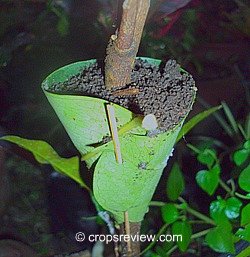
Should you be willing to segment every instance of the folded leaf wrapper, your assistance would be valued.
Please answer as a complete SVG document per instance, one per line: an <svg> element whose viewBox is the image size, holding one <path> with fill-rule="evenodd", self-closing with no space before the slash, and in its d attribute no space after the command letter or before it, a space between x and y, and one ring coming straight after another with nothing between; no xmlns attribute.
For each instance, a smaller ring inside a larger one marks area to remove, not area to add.
<svg viewBox="0 0 250 257"><path fill-rule="evenodd" d="M66 95L54 93L47 90L51 84L65 81L70 77L79 73L83 69L96 62L96 60L90 60L71 64L57 70L47 77L42 85L45 94L74 144L81 153L89 168L96 160L94 174L93 189L96 200L102 207L114 215L115 219L119 223L123 222L123 212L128 211L130 222L138 222L142 220L148 208L149 203L152 197L168 159L171 154L177 137L184 121L184 118L171 130L152 137L147 136L147 131L141 125L142 118L128 110L116 104L113 104L115 112L119 133L123 163L119 165L116 161L112 142L104 143L104 139L110 136L110 132L105 105L109 102L98 98L80 95ZM160 65L161 61L148 58L143 59L155 65ZM187 109L186 117L188 113Z"/></svg>

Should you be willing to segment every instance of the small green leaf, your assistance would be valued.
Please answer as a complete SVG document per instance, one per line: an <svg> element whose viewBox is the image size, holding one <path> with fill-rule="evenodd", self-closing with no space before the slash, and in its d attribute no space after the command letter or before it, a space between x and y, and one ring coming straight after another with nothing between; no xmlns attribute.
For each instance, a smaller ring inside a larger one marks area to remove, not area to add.
<svg viewBox="0 0 250 257"><path fill-rule="evenodd" d="M233 235L231 231L226 229L226 230L222 227L215 227L217 228L213 229L206 235L205 240L210 247L217 252L224 253L226 252L233 253L235 252L234 246Z"/></svg>
<svg viewBox="0 0 250 257"><path fill-rule="evenodd" d="M63 174L68 176L84 187L87 188L86 184L83 182L80 176L79 171L79 161L78 157L67 158L63 158L59 156L49 144L43 141L37 140L32 140L21 138L17 136L5 136L0 139L2 139L14 143L23 148L33 153L33 154L37 161L43 164L48 164L52 165L54 169Z"/></svg>
<svg viewBox="0 0 250 257"><path fill-rule="evenodd" d="M216 154L216 152L212 149L205 149L204 151L198 154L197 158L199 162L208 166L209 167L211 167L217 159Z"/></svg>
<svg viewBox="0 0 250 257"><path fill-rule="evenodd" d="M243 164L248 158L250 155L250 151L247 149L239 149L241 150L237 150L233 155L233 159L236 165L239 166Z"/></svg>
<svg viewBox="0 0 250 257"><path fill-rule="evenodd" d="M226 201L225 213L228 218L231 219L235 219L239 217L240 213L240 209L242 205L242 202L235 197L230 197L232 198L228 198Z"/></svg>
<svg viewBox="0 0 250 257"><path fill-rule="evenodd" d="M250 149L250 140L247 140L244 144L244 148L246 149Z"/></svg>
<svg viewBox="0 0 250 257"><path fill-rule="evenodd" d="M250 242L250 224L248 225L244 228L245 229L241 228L234 234L237 236L242 239L247 241Z"/></svg>
<svg viewBox="0 0 250 257"><path fill-rule="evenodd" d="M172 226L172 233L176 235L182 235L182 241L179 240L177 243L178 246L181 251L184 252L186 251L189 245L191 240L192 230L191 225L186 221L176 221Z"/></svg>
<svg viewBox="0 0 250 257"><path fill-rule="evenodd" d="M168 224L170 224L174 222L178 219L179 215L179 213L177 209L174 204L170 203L168 203L162 207L161 210L163 221Z"/></svg>
<svg viewBox="0 0 250 257"><path fill-rule="evenodd" d="M241 216L241 226L245 226L249 224L250 224L250 203L248 204L242 209Z"/></svg>
<svg viewBox="0 0 250 257"><path fill-rule="evenodd" d="M224 199L220 199L219 197L219 199L212 202L211 201L210 208L210 216L215 220L216 224L224 225L229 222L225 214L226 202Z"/></svg>
<svg viewBox="0 0 250 257"><path fill-rule="evenodd" d="M194 127L199 123L209 116L210 115L220 109L221 109L221 106L217 106L212 108L211 108L198 114L191 119L186 123L183 126L177 138L176 142L177 142L184 136Z"/></svg>
<svg viewBox="0 0 250 257"><path fill-rule="evenodd" d="M240 188L248 192L250 192L250 165L248 165L241 173L239 177L238 183L239 183Z"/></svg>
<svg viewBox="0 0 250 257"><path fill-rule="evenodd" d="M167 195L169 199L173 201L177 200L180 195L184 189L185 188L185 184L184 180L183 175L179 166L177 163L175 163L172 168L169 175L167 182L167 186L166 191L167 189Z"/></svg>
<svg viewBox="0 0 250 257"><path fill-rule="evenodd" d="M207 170L202 170L198 172L196 176L196 181L201 188L210 195L213 195L219 184L219 176L216 172L212 172Z"/></svg>

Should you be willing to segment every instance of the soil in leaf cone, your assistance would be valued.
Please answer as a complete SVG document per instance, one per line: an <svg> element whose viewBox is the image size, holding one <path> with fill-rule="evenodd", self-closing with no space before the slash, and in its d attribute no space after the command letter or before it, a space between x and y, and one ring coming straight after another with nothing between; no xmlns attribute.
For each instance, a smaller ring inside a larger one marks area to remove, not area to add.
<svg viewBox="0 0 250 257"><path fill-rule="evenodd" d="M78 74L71 77L67 80L61 83L56 83L49 86L49 88L45 88L45 90L61 94L74 94L91 96L101 98L120 105L130 110L135 113L144 115L153 114L155 115L160 131L166 131L171 129L177 125L181 119L185 117L192 107L192 104L196 90L194 81L191 75L181 70L180 65L173 60L163 63L159 66L150 63L144 60L137 59L131 75L131 84L127 85L123 88L115 88L115 90L121 90L125 88L137 89L138 93L135 95L126 96L120 95L113 95L114 91L106 89L104 82L104 64L100 62L95 63L84 69Z"/></svg>

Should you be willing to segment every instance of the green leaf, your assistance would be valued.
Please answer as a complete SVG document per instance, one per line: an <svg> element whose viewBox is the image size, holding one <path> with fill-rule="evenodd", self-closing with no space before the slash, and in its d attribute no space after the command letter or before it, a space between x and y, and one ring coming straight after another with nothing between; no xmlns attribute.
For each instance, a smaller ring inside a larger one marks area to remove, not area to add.
<svg viewBox="0 0 250 257"><path fill-rule="evenodd" d="M250 192L250 165L248 165L241 173L239 177L238 181L240 188L248 192Z"/></svg>
<svg viewBox="0 0 250 257"><path fill-rule="evenodd" d="M211 201L210 208L210 215L215 221L217 225L220 225L225 227L229 229L231 228L231 225L225 213L226 203L227 202L223 199L219 198L219 199L212 202Z"/></svg>
<svg viewBox="0 0 250 257"><path fill-rule="evenodd" d="M241 216L241 226L245 226L249 224L250 224L250 203L248 204L242 209Z"/></svg>
<svg viewBox="0 0 250 257"><path fill-rule="evenodd" d="M249 158L250 154L250 150L246 149L239 149L241 150L237 150L233 155L233 159L236 165L239 166L241 165Z"/></svg>
<svg viewBox="0 0 250 257"><path fill-rule="evenodd" d="M242 239L247 241L250 242L250 224L248 225L244 228L245 229L241 228L234 234L237 236Z"/></svg>
<svg viewBox="0 0 250 257"><path fill-rule="evenodd" d="M217 159L215 150L211 149L205 149L205 150L199 153L197 157L197 160L201 163L207 165L209 167L211 167Z"/></svg>
<svg viewBox="0 0 250 257"><path fill-rule="evenodd" d="M161 210L163 221L168 224L170 224L174 222L178 219L179 215L179 213L177 209L174 204L170 203L168 203L162 207Z"/></svg>
<svg viewBox="0 0 250 257"><path fill-rule="evenodd" d="M167 195L170 200L174 201L178 199L185 187L185 183L183 175L179 166L177 163L175 163L172 168L168 177L166 191L167 189Z"/></svg>
<svg viewBox="0 0 250 257"><path fill-rule="evenodd" d="M63 158L59 156L49 144L43 141L37 140L32 140L26 139L16 136L5 136L1 138L1 139L14 143L23 148L33 153L33 154L37 161L43 164L48 164L52 165L54 169L63 174L68 176L69 177L74 180L82 186L86 188L87 188L86 184L83 182L80 176L79 171L79 158L77 157L67 158Z"/></svg>
<svg viewBox="0 0 250 257"><path fill-rule="evenodd" d="M69 20L67 16L62 14L59 18L57 25L57 29L61 36L66 36L69 32Z"/></svg>
<svg viewBox="0 0 250 257"><path fill-rule="evenodd" d="M235 197L231 197L227 199L226 202L225 212L226 216L230 219L235 219L239 217L240 215L240 209L242 205L242 202L238 199Z"/></svg>
<svg viewBox="0 0 250 257"><path fill-rule="evenodd" d="M175 235L182 235L182 242L180 239L177 243L178 246L181 251L184 252L186 251L189 245L191 240L192 230L191 225L186 221L176 221L172 226L172 233Z"/></svg>
<svg viewBox="0 0 250 257"><path fill-rule="evenodd" d="M217 172L213 172L206 170L202 170L198 172L196 176L196 181L201 188L210 195L213 195L219 184L219 174L215 173Z"/></svg>
<svg viewBox="0 0 250 257"><path fill-rule="evenodd" d="M183 137L194 127L199 123L212 114L218 110L221 109L222 106L218 106L211 108L198 114L191 119L183 125L183 126L177 138L176 142L177 142Z"/></svg>
<svg viewBox="0 0 250 257"><path fill-rule="evenodd" d="M235 120L233 115L230 109L226 103L224 102L222 102L222 106L227 117L227 118L231 125L233 129L236 134L240 132L239 131L236 120Z"/></svg>
<svg viewBox="0 0 250 257"><path fill-rule="evenodd" d="M244 144L244 148L246 149L250 149L250 140L247 140Z"/></svg>
<svg viewBox="0 0 250 257"><path fill-rule="evenodd" d="M205 240L210 247L217 252L224 253L226 252L233 253L235 252L234 245L233 235L231 231L223 228L224 227L215 227L217 228L213 229L206 235Z"/></svg>

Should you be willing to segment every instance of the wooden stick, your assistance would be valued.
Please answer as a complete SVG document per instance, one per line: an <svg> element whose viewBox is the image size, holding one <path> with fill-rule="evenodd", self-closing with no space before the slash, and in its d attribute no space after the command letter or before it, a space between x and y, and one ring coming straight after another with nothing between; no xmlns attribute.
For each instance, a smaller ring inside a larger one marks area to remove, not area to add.
<svg viewBox="0 0 250 257"><path fill-rule="evenodd" d="M107 104L106 109L107 107L108 120L111 132L111 136L113 141L115 154L116 160L118 164L122 164L122 157L121 153L120 144L118 133L117 124L115 116L115 112L114 108L111 104Z"/></svg>
<svg viewBox="0 0 250 257"><path fill-rule="evenodd" d="M127 252L130 253L132 252L132 249L130 235L131 235L130 230L130 225L129 220L128 211L125 211L124 214L125 229L126 235L130 236L129 237L129 240L127 242Z"/></svg>

